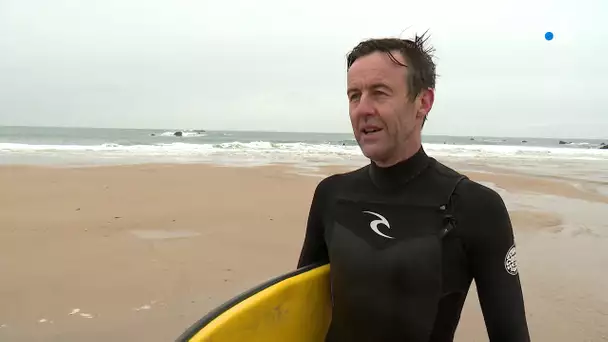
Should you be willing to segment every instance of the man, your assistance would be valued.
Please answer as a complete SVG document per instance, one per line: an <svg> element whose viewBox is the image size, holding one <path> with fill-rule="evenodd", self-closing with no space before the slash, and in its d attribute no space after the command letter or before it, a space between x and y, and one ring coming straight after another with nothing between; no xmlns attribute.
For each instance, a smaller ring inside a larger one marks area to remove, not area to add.
<svg viewBox="0 0 608 342"><path fill-rule="evenodd" d="M514 237L509 215L501 198L496 192L473 181L426 155L421 143L421 131L434 100L435 68L430 49L425 47L426 39L423 35L412 40L390 39L373 39L361 42L347 56L347 91L351 124L356 139L364 155L371 160L369 165L348 173L333 175L319 182L313 197L298 267L330 262L333 305L332 321L326 338L327 342L436 341L452 341L471 282L475 281L490 341L530 341L515 254Z"/></svg>

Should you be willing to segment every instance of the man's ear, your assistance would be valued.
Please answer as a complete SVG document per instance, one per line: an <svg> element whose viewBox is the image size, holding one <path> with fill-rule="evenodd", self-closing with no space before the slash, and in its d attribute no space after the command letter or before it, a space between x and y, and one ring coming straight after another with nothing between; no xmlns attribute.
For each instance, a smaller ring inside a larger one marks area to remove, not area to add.
<svg viewBox="0 0 608 342"><path fill-rule="evenodd" d="M424 89L418 97L420 102L419 101L419 106L417 114L417 118L422 119L430 112L434 103L434 97L435 93L434 89L428 88L430 89Z"/></svg>

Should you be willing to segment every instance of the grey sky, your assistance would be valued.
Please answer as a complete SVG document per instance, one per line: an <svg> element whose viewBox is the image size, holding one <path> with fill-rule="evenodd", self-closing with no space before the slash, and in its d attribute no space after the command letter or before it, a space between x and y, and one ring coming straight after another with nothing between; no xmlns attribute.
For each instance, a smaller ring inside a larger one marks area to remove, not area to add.
<svg viewBox="0 0 608 342"><path fill-rule="evenodd" d="M30 125L261 130L349 132L350 128L345 90L345 55L359 40L371 37L410 35L429 29L438 59L437 100L424 131L428 134L519 136L543 136L608 138L608 97L605 84L608 74L608 23L600 18L608 16L608 2L599 0L519 0L504 2L481 0L449 1L369 1L351 0L291 2L278 0L238 1L153 0L55 1L0 0L0 125ZM545 31L555 32L554 41L544 40Z"/></svg>

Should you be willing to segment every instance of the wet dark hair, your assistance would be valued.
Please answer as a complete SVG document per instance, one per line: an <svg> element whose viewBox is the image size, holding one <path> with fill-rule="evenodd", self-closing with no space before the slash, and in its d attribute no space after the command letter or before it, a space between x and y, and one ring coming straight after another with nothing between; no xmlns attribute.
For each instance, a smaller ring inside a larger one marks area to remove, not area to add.
<svg viewBox="0 0 608 342"><path fill-rule="evenodd" d="M430 46L425 45L428 39L427 31L420 36L416 35L413 40L406 39L392 38L369 39L361 42L348 53L347 58L347 72L357 59L376 52L385 52L393 62L409 69L406 80L409 91L408 97L412 101L424 90L430 88L435 88L436 68L433 58L434 48ZM398 61L391 52L398 51L402 56L407 64L405 65Z"/></svg>

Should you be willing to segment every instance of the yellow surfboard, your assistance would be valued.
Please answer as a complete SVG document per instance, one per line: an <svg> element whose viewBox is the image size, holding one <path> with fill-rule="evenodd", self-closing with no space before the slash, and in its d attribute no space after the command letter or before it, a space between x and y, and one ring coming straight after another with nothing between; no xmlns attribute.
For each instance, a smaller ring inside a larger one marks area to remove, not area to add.
<svg viewBox="0 0 608 342"><path fill-rule="evenodd" d="M331 300L329 274L329 264L307 266L277 277L255 287L237 296L210 312L187 330L178 338L176 342L267 342L278 341L301 342L323 342L331 319Z"/></svg>

